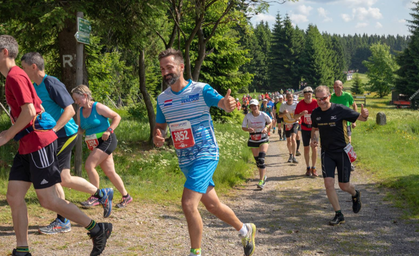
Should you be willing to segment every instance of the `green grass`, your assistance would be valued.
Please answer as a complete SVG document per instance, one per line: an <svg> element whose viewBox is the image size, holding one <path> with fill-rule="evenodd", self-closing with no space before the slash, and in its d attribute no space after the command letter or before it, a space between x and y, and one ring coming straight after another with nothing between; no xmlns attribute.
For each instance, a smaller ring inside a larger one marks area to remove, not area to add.
<svg viewBox="0 0 419 256"><path fill-rule="evenodd" d="M397 109L393 106L388 104L390 100L390 96L380 99L369 96L367 98L367 104L370 115L368 122L357 122L358 126L354 131L352 137L355 150L358 156L357 163L361 170L365 170L376 182L382 186L395 189L396 193L389 194L389 198L406 210L406 217L410 218L419 219L419 175L418 171L419 161L419 149L418 145L419 141L419 111L415 111L406 109ZM377 125L375 121L377 112L382 112L386 114L387 125Z"/></svg>
<svg viewBox="0 0 419 256"><path fill-rule="evenodd" d="M167 146L159 149L154 148L146 143L149 135L149 124L132 119L125 110L117 110L123 118L118 128L115 132L118 138L118 146L114 153L115 169L124 181L127 190L137 202L154 203L166 205L178 202L181 196L185 179L178 166L177 158L173 148ZM220 162L214 175L214 179L218 192L226 193L234 186L241 183L253 174L254 166L247 163L252 160L251 153L246 144L247 134L241 130L241 121L244 115L237 112L225 123L214 123L217 141L220 147ZM6 197L8 174L18 147L17 142L11 141L0 149L0 222L5 223L11 221L10 208L7 204ZM42 216L44 209L40 207L35 192L31 186L26 197L28 206L31 210L31 214ZM87 194L65 188L66 198L76 204L87 199ZM114 187L98 166L101 187ZM10 128L10 120L3 114L0 118L0 131ZM83 162L88 156L89 152L83 143ZM116 191L115 200L119 201L120 195ZM83 169L83 177L87 179L87 175Z"/></svg>

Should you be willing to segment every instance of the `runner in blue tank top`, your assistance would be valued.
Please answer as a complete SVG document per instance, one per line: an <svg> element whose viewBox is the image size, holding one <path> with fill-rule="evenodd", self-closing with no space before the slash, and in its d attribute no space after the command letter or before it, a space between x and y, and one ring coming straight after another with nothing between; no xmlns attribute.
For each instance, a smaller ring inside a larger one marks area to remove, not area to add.
<svg viewBox="0 0 419 256"><path fill-rule="evenodd" d="M119 124L121 117L115 112L103 104L93 101L92 94L89 88L85 85L79 85L71 91L74 100L80 107L77 113L77 118L80 132L86 131L85 140L86 144L91 152L85 163L85 168L90 182L98 188L100 180L96 168L99 165L105 174L116 188L122 194L122 199L116 206L121 209L133 200L126 190L123 182L120 176L116 173L114 163L112 152L116 149L117 143L117 139L114 131ZM81 204L85 207L96 204L96 198L92 196L87 200ZM113 122L110 124L109 119Z"/></svg>
<svg viewBox="0 0 419 256"><path fill-rule="evenodd" d="M203 226L201 217L198 210L198 205L200 201L204 204L209 211L219 218L239 231L246 256L252 255L255 247L254 242L256 227L253 223L243 224L229 207L220 202L214 188L212 177L218 163L219 153L211 117L209 110L212 105L231 113L235 108L235 100L230 95L230 88L225 97L220 96L210 85L183 79L184 63L182 52L172 49L167 49L159 54L160 67L165 83L170 87L158 96L157 105L156 127L154 131L153 143L160 148L165 142L164 134L168 125L169 127L178 158L180 167L186 178L182 199L182 207L188 224L191 246L190 255L201 255L201 243Z"/></svg>

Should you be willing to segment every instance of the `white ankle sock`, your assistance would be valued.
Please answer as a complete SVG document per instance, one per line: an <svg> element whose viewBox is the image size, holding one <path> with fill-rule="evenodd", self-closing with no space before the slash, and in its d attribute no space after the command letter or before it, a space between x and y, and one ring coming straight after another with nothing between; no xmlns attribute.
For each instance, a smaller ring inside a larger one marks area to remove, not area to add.
<svg viewBox="0 0 419 256"><path fill-rule="evenodd" d="M244 223L243 226L239 231L240 235L242 236L246 236L248 232L248 231L247 227Z"/></svg>

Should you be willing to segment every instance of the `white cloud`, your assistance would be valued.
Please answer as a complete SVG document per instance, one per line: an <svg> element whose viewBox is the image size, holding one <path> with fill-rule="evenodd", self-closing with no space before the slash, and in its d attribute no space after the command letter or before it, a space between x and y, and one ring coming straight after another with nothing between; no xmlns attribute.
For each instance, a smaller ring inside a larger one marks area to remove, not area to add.
<svg viewBox="0 0 419 256"><path fill-rule="evenodd" d="M297 8L297 10L299 13L304 15L307 16L311 13L310 12L313 8L310 6L303 5L299 5Z"/></svg>
<svg viewBox="0 0 419 256"><path fill-rule="evenodd" d="M375 19L380 19L383 17L381 13L379 8L372 8L370 7L367 9L363 7L357 7L359 8L354 8L352 9L353 15L353 17L359 20L365 20L371 17Z"/></svg>
<svg viewBox="0 0 419 256"><path fill-rule="evenodd" d="M274 16L261 13L258 13L260 14L254 16L255 21L258 22L264 21L269 22L275 22L276 20L276 18Z"/></svg>
<svg viewBox="0 0 419 256"><path fill-rule="evenodd" d="M374 27L378 28L382 28L383 26L380 22L376 22L376 26Z"/></svg>
<svg viewBox="0 0 419 256"><path fill-rule="evenodd" d="M355 25L356 28L360 28L368 26L368 23L357 23L356 27Z"/></svg>
<svg viewBox="0 0 419 256"><path fill-rule="evenodd" d="M363 6L367 6L369 7L375 4L378 0L344 0L342 1L338 1L344 4L344 6L346 6L350 8L355 7Z"/></svg>
<svg viewBox="0 0 419 256"><path fill-rule="evenodd" d="M290 17L291 21L294 23L308 22L308 20L307 16L300 14L291 14Z"/></svg>
<svg viewBox="0 0 419 256"><path fill-rule="evenodd" d="M400 23L406 23L406 20L405 19L401 19L397 21Z"/></svg>
<svg viewBox="0 0 419 256"><path fill-rule="evenodd" d="M329 22L334 20L328 16L328 12L323 8L321 7L317 9L319 16L324 18L323 22Z"/></svg>
<svg viewBox="0 0 419 256"><path fill-rule="evenodd" d="M346 22L348 22L352 20L351 16L347 14L341 14L342 19Z"/></svg>

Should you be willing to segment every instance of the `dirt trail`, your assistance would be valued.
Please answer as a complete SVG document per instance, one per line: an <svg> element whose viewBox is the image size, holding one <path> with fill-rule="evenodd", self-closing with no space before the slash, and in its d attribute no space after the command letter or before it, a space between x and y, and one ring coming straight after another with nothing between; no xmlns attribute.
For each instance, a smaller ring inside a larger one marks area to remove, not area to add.
<svg viewBox="0 0 419 256"><path fill-rule="evenodd" d="M351 180L362 193L362 209L357 215L352 212L350 195L337 189L339 198L346 223L335 227L327 226L328 221L333 218L334 212L326 196L322 177L314 178L304 176L305 168L303 155L298 157L299 164L286 163L288 155L285 141L278 141L278 135L273 133L266 160L268 180L263 191L256 189L256 178L239 187L235 188L229 196L222 197L222 201L231 207L242 221L255 223L258 228L257 239L257 249L254 255L412 255L419 255L419 227L417 223L401 220L401 210L393 207L384 197L388 191L380 189L359 170L352 173ZM103 255L188 255L189 243L186 223L180 208L180 204L170 207L147 205L135 202L126 209L115 209L109 219L114 225L114 231ZM37 225L43 225L52 219L54 215L45 211L44 216L30 216L30 239L32 255L75 255L80 256L89 255L91 244L83 228L73 225L73 230L69 233L51 236L36 235ZM236 231L201 208L204 223L203 246L203 255L224 256L242 256L242 248ZM0 255L6 255L16 245L11 223L0 223ZM101 208L86 211L93 217L101 221Z"/></svg>

